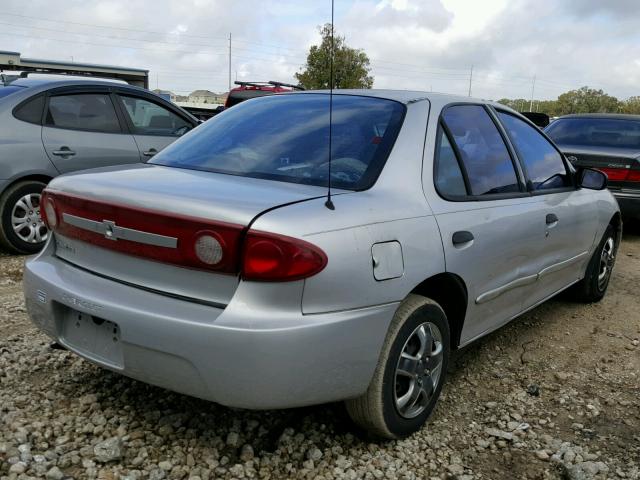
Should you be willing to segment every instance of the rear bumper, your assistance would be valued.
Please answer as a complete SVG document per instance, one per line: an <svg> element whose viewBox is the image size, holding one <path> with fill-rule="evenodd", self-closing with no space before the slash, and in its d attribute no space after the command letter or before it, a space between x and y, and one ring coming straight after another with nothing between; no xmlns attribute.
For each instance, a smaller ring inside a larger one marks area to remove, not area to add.
<svg viewBox="0 0 640 480"><path fill-rule="evenodd" d="M33 323L52 338L89 361L136 379L175 391L230 406L255 409L283 408L330 402L360 395L365 391L372 377L389 323L397 307L397 303L354 310L322 314L292 316L290 312L254 311L244 302L232 302L225 310L156 294L100 277L73 266L53 256L51 241L43 253L26 263L24 281L26 305ZM119 362L110 362L69 342L64 332L69 312L86 314L113 322L119 327Z"/></svg>
<svg viewBox="0 0 640 480"><path fill-rule="evenodd" d="M633 219L640 220L640 193L632 192L623 192L613 191L612 193L618 202L621 212L623 216L629 219Z"/></svg>

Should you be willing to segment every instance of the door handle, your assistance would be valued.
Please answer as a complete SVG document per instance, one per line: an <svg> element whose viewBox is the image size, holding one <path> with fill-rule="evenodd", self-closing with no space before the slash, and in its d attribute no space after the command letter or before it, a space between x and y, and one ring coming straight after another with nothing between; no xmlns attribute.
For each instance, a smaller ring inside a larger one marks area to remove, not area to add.
<svg viewBox="0 0 640 480"><path fill-rule="evenodd" d="M467 231L458 231L453 234L452 239L452 243L455 245L459 245L463 244L468 243L474 240L474 236L471 232Z"/></svg>
<svg viewBox="0 0 640 480"><path fill-rule="evenodd" d="M69 149L69 147L63 146L58 150L54 150L52 153L53 155L65 157L66 156L72 156L76 154L76 152Z"/></svg>
<svg viewBox="0 0 640 480"><path fill-rule="evenodd" d="M552 225L556 224L559 221L557 216L555 214L551 213L546 215L546 224L551 226Z"/></svg>
<svg viewBox="0 0 640 480"><path fill-rule="evenodd" d="M152 157L153 156L159 152L154 148L150 148L149 150L142 152L144 156Z"/></svg>

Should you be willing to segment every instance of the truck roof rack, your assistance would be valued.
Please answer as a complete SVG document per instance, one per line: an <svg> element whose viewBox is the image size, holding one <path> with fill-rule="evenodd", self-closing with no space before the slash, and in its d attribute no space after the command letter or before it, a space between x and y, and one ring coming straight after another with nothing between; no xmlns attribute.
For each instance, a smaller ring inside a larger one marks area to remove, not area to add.
<svg viewBox="0 0 640 480"><path fill-rule="evenodd" d="M274 81L269 81L268 83L272 85L277 87L282 86L291 88L297 90L305 90L303 86L286 83Z"/></svg>
<svg viewBox="0 0 640 480"><path fill-rule="evenodd" d="M263 82L241 81L235 81L234 83L242 87L250 86L259 88L260 87L266 87L270 86L279 87L286 87L291 88L297 90L304 90L304 88L299 85L295 85L287 83L274 81Z"/></svg>

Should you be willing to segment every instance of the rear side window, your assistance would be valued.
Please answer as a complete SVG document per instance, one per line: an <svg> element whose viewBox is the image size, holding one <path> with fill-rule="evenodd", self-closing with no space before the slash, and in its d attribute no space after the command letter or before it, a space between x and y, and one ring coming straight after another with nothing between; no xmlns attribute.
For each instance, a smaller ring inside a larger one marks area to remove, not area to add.
<svg viewBox="0 0 640 480"><path fill-rule="evenodd" d="M436 159L436 179L435 181L438 192L445 197L458 196L463 196L467 195L464 179L457 158L447 134L440 127L437 141L438 149Z"/></svg>
<svg viewBox="0 0 640 480"><path fill-rule="evenodd" d="M329 135L329 94L288 94L262 97L238 105L219 114L183 138L172 144L154 157L150 163L234 175L321 186L327 186L329 177L329 159L331 158L331 184L337 188L361 190L372 186L383 167L396 139L404 117L405 106L395 101L371 97L334 94L331 139Z"/></svg>
<svg viewBox="0 0 640 480"><path fill-rule="evenodd" d="M530 183L530 187L534 190L542 190L567 187L571 184L565 165L560 154L553 146L538 130L519 118L506 112L499 111L498 115L506 130L525 168Z"/></svg>
<svg viewBox="0 0 640 480"><path fill-rule="evenodd" d="M131 121L134 128L134 132L138 134L168 136L178 136L183 134L191 128L191 124L181 117L161 106L153 102L141 98L121 95L120 97L125 107L125 110Z"/></svg>
<svg viewBox="0 0 640 480"><path fill-rule="evenodd" d="M18 119L23 121L37 124L41 124L45 100L44 95L40 95L26 101L14 110L14 116Z"/></svg>
<svg viewBox="0 0 640 480"><path fill-rule="evenodd" d="M483 107L476 105L459 105L446 108L443 113L442 117L445 124L452 137L469 180L470 195L475 196L516 192L521 191L510 154L495 124Z"/></svg>
<svg viewBox="0 0 640 480"><path fill-rule="evenodd" d="M113 104L109 95L105 94L71 94L50 97L46 121L47 125L61 128L102 132L107 133L119 133L121 130Z"/></svg>

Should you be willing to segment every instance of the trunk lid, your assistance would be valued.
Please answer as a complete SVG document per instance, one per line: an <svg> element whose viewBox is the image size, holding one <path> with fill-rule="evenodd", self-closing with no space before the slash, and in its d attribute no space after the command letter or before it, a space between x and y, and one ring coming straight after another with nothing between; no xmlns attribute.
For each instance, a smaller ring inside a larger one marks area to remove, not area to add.
<svg viewBox="0 0 640 480"><path fill-rule="evenodd" d="M55 204L59 225L53 230L56 241L56 256L79 267L105 277L146 289L211 304L223 308L231 299L238 285L237 262L241 237L254 218L266 210L326 195L326 188L152 165L147 164L92 170L58 177L51 182L48 189ZM221 271L197 268L197 258L191 259L191 244L198 231L219 229L231 232L232 245L225 245L225 251L236 257ZM184 250L187 254L192 264L184 263Z"/></svg>
<svg viewBox="0 0 640 480"><path fill-rule="evenodd" d="M628 170L636 172L640 171L640 151L634 149L612 148L592 147L572 145L559 145L559 147L571 163L576 167L587 167L599 169L603 169L609 176L609 188L613 190L632 188L638 189L640 186L637 182L629 182L625 180L618 180L616 173L618 171Z"/></svg>

